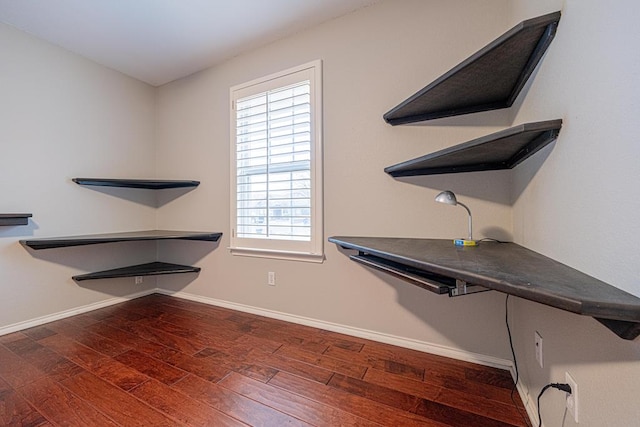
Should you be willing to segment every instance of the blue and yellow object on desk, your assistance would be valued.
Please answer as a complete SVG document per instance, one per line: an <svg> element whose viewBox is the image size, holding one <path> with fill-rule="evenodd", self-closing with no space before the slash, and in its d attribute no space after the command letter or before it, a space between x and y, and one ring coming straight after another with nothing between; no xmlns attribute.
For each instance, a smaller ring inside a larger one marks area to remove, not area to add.
<svg viewBox="0 0 640 427"><path fill-rule="evenodd" d="M453 242L455 246L459 246L470 247L478 246L478 241L474 240L460 239L454 239Z"/></svg>

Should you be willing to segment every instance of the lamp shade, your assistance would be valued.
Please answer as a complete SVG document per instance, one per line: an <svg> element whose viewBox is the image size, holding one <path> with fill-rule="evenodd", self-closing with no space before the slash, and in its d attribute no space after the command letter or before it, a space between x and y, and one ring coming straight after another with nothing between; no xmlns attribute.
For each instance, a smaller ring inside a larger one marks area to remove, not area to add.
<svg viewBox="0 0 640 427"><path fill-rule="evenodd" d="M437 195L435 199L435 201L442 203L443 203L454 206L458 204L458 202L454 193L450 191L443 191Z"/></svg>

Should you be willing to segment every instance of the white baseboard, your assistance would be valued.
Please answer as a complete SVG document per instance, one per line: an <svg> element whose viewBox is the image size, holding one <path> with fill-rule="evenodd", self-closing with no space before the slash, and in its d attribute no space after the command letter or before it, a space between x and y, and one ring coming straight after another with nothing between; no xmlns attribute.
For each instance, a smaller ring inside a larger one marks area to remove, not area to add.
<svg viewBox="0 0 640 427"><path fill-rule="evenodd" d="M539 422L536 403L522 383L518 382L517 386L517 390L522 401L524 405L528 416L530 421L533 426L538 426ZM515 370L516 369L512 368L512 376L515 382Z"/></svg>
<svg viewBox="0 0 640 427"><path fill-rule="evenodd" d="M207 304L276 319L313 327L393 345L460 360L511 371L512 361L431 343L354 327L296 315L226 301L183 292L175 292L157 288L158 293Z"/></svg>
<svg viewBox="0 0 640 427"><path fill-rule="evenodd" d="M3 327L0 328L0 336L19 331L38 326L58 320L113 305L133 299L158 292L158 290L154 288L122 297L116 297L79 307L40 317L26 321L20 322Z"/></svg>

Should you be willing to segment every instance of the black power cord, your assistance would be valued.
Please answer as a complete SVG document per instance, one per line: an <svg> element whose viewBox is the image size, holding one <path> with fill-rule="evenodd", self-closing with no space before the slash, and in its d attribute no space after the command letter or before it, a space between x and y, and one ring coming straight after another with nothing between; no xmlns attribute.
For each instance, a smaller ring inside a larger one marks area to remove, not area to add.
<svg viewBox="0 0 640 427"><path fill-rule="evenodd" d="M515 401L514 395L519 379L519 372L509 323L508 318L508 306L509 294L507 294L505 301L505 320L509 341L510 347L512 354L516 377L511 393L511 400L528 427L530 425L528 418L523 415ZM537 398L537 406L539 423L538 427L542 426L541 410L540 405L540 399L544 392L550 388L555 388L571 395L572 391L570 385L561 383L550 383L543 387Z"/></svg>
<svg viewBox="0 0 640 427"><path fill-rule="evenodd" d="M544 386L538 396L537 399L538 415L539 423L538 427L542 426L541 410L540 405L540 399L547 389L554 388L565 392L566 393L571 394L572 392L571 388L569 384L557 383L551 383Z"/></svg>
<svg viewBox="0 0 640 427"><path fill-rule="evenodd" d="M487 241L492 241L498 243L510 243L512 242L497 240L499 239L489 238L483 238L477 241L477 243L479 243Z"/></svg>

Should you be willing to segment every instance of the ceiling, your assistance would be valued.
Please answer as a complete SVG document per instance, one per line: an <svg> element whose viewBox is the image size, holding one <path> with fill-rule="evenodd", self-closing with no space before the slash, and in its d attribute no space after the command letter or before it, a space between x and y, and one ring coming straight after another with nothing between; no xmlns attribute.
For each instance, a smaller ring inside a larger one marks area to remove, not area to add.
<svg viewBox="0 0 640 427"><path fill-rule="evenodd" d="M377 0L0 0L0 21L11 25L68 50L155 86L161 85L219 63L239 54L267 44L302 30L381 1Z"/></svg>

